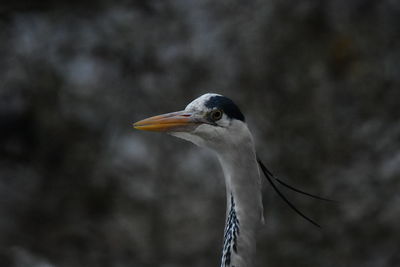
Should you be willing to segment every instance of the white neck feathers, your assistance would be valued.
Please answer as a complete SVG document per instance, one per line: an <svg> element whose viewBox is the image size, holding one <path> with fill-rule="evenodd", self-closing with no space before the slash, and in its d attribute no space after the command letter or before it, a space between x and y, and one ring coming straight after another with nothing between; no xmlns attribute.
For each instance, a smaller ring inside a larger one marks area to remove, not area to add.
<svg viewBox="0 0 400 267"><path fill-rule="evenodd" d="M227 192L227 218L224 237L223 253L221 267L249 267L254 266L254 262L256 247L256 234L260 224L263 222L263 210L261 192L261 185L260 176L253 144L252 140L244 147L242 142L240 145L240 153L225 153L222 151L218 151L218 156L224 172ZM233 152L231 147L230 152Z"/></svg>

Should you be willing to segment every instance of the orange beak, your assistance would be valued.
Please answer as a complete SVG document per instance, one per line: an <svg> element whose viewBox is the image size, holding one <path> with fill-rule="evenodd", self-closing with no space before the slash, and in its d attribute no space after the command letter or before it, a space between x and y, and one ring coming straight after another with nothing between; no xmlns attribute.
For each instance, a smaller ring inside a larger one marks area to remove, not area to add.
<svg viewBox="0 0 400 267"><path fill-rule="evenodd" d="M133 124L134 129L149 131L165 132L178 131L183 131L191 126L197 125L201 122L194 120L191 112L179 111L177 112L169 113L155 116L139 121Z"/></svg>

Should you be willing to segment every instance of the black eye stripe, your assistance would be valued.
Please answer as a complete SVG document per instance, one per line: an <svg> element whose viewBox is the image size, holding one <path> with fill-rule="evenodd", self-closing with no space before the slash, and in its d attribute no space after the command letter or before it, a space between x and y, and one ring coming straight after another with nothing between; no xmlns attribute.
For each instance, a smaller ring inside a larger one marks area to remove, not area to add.
<svg viewBox="0 0 400 267"><path fill-rule="evenodd" d="M223 111L229 118L233 118L238 120L245 121L245 119L239 108L235 105L233 101L228 98L223 96L216 95L211 97L210 98L205 104L206 107L210 109L215 109L215 108Z"/></svg>

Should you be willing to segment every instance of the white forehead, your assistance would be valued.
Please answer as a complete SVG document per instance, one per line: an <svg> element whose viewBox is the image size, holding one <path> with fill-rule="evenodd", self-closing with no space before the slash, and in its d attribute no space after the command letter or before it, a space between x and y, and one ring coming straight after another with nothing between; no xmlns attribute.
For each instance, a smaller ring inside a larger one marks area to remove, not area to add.
<svg viewBox="0 0 400 267"><path fill-rule="evenodd" d="M190 103L186 106L185 110L196 111L208 109L205 105L210 98L216 96L222 96L219 94L211 93L207 93L197 98Z"/></svg>

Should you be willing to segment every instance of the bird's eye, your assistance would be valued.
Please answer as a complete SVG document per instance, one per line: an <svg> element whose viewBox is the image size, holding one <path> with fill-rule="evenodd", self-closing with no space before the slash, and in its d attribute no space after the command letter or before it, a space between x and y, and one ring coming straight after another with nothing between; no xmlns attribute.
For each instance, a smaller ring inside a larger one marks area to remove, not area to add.
<svg viewBox="0 0 400 267"><path fill-rule="evenodd" d="M222 118L223 112L221 110L217 109L212 111L211 110L210 116L211 120L216 121L220 120Z"/></svg>

